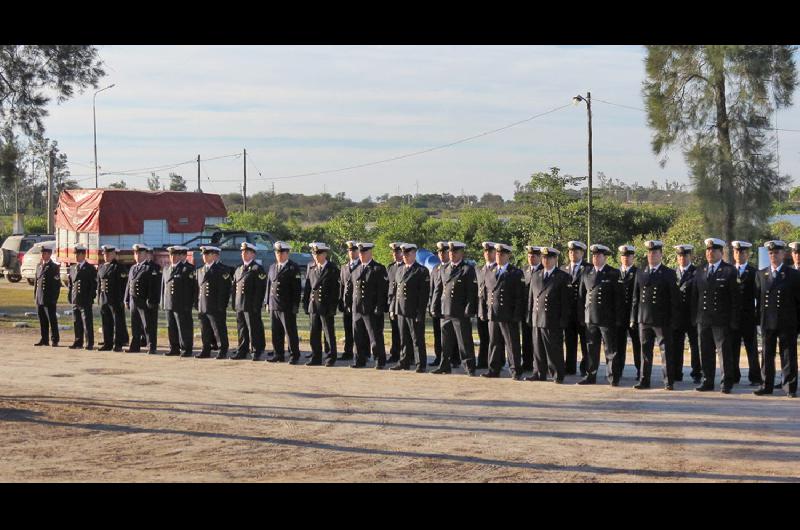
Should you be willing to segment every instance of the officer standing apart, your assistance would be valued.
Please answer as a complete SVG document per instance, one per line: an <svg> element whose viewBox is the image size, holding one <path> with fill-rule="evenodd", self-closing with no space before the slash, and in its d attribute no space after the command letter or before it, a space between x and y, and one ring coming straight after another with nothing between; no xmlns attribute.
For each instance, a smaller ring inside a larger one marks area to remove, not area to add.
<svg viewBox="0 0 800 530"><path fill-rule="evenodd" d="M492 273L497 265L496 260L496 251L494 242L485 241L481 244L483 249L484 265L476 270L478 290L478 311L476 324L479 338L479 349L476 369L483 369L488 368L488 363L490 340L488 318L488 309L486 303L486 299L485 280L487 273Z"/></svg>
<svg viewBox="0 0 800 530"><path fill-rule="evenodd" d="M344 344L344 351L340 358L342 360L352 360L354 347L352 315L353 288L352 277L354 271L360 266L359 253L357 242L353 241L347 241L346 245L348 256L348 262L341 267L339 287L340 288L338 300L339 308L342 314L343 325L345 337Z"/></svg>
<svg viewBox="0 0 800 530"><path fill-rule="evenodd" d="M773 394L776 347L780 346L782 365L782 387L788 397L796 398L798 373L797 362L797 342L798 320L800 316L800 272L784 264L785 245L783 241L776 240L764 243L769 253L770 266L759 271L756 282L756 291L758 303L757 312L761 328L763 349L762 368L762 386L753 393L760 396Z"/></svg>
<svg viewBox="0 0 800 530"><path fill-rule="evenodd" d="M104 244L101 248L105 262L101 264L97 272L97 281L98 285L97 296L101 317L103 337L103 345L97 351L110 351L121 352L123 344L128 343L128 337L125 318L124 299L128 275L127 270L116 261L116 247Z"/></svg>
<svg viewBox="0 0 800 530"><path fill-rule="evenodd" d="M508 359L512 378L517 381L523 381L520 340L520 322L525 319L525 297L523 293L524 276L521 270L510 263L510 257L513 250L509 245L498 243L494 245L496 250L496 267L485 275L484 282L490 339L489 371L483 374L482 377L495 378L500 377L500 372L505 362L503 355Z"/></svg>
<svg viewBox="0 0 800 530"><path fill-rule="evenodd" d="M439 366L441 362L442 351L441 328L441 290L437 290L437 286L441 283L442 273L449 263L448 243L444 241L440 241L435 244L440 262L433 267L430 273L430 281L428 310L432 318L432 324L434 339L434 348L435 358L428 366ZM452 355L451 360L457 367L456 360L460 365L460 360L457 355Z"/></svg>
<svg viewBox="0 0 800 530"><path fill-rule="evenodd" d="M73 349L83 348L85 339L87 351L93 349L94 343L93 315L92 308L97 292L97 271L94 266L86 262L86 256L87 248L81 244L76 244L74 248L76 259L76 264L70 267L68 275L68 301L73 305L74 332L75 336L74 343L68 348Z"/></svg>
<svg viewBox="0 0 800 530"><path fill-rule="evenodd" d="M59 333L56 309L56 305L59 297L61 284L60 277L60 266L51 260L52 250L42 245L40 264L37 264L34 291L34 297L37 309L40 326L41 338L34 346L48 346L57 347L59 342Z"/></svg>
<svg viewBox="0 0 800 530"><path fill-rule="evenodd" d="M231 359L238 360L247 358L248 353L252 352L252 360L257 361L265 348L265 335L262 317L262 309L267 291L267 273L259 262L255 260L256 252L256 245L244 241L240 246L242 262L234 272L231 296L233 308L236 313L238 337L238 347Z"/></svg>
<svg viewBox="0 0 800 530"><path fill-rule="evenodd" d="M570 284L573 294L573 300L571 305L569 323L565 331L565 345L566 349L565 370L566 375L575 375L577 368L577 350L579 341L581 350L580 373L582 377L586 375L587 346L586 339L586 328L584 318L584 301L580 294L581 279L585 271L592 266L583 261L587 245L578 241L568 241L568 248L569 262L562 269L570 275L571 280Z"/></svg>
<svg viewBox="0 0 800 530"><path fill-rule="evenodd" d="M791 258L793 263L792 267L796 270L800 270L800 242L795 241L790 243L788 245L791 250Z"/></svg>
<svg viewBox="0 0 800 530"><path fill-rule="evenodd" d="M376 361L375 369L384 369L386 362L386 354L383 335L384 325L384 315L387 309L387 298L389 278L385 267L372 259L373 243L359 242L359 246L361 266L356 269L353 274L353 304L352 308L356 357L351 368L362 368L366 366L366 351L368 347Z"/></svg>
<svg viewBox="0 0 800 530"><path fill-rule="evenodd" d="M616 340L617 355L624 370L627 354L627 340L630 335L633 354L633 358L636 371L636 380L640 380L641 362L641 346L638 326L631 326L629 316L631 311L633 292L638 267L634 264L635 258L635 247L631 245L622 245L618 247L620 259L620 281L623 285L624 295L624 303L623 312L625 316L623 325L618 329Z"/></svg>
<svg viewBox="0 0 800 530"><path fill-rule="evenodd" d="M748 263L750 255L752 244L744 241L733 241L732 244L740 298L739 328L733 331L732 344L732 363L734 374L734 383L738 384L741 378L740 363L740 357L742 342L744 345L749 366L748 378L751 386L762 386L761 370L757 345L755 278L758 270Z"/></svg>
<svg viewBox="0 0 800 530"><path fill-rule="evenodd" d="M400 359L398 363L392 370L410 369L412 362L416 361L416 373L424 373L427 368L427 354L425 340L425 315L429 299L430 283L430 276L427 268L416 262L417 245L409 243L402 243L401 248L403 255L403 266L396 269L395 283L396 287L393 311L396 316L401 339L400 350Z"/></svg>
<svg viewBox="0 0 800 530"><path fill-rule="evenodd" d="M695 384L700 384L702 376L698 339L698 333L696 325L692 323L691 315L695 274L697 269L692 262L693 245L687 244L675 245L678 266L676 272L678 279L678 286L680 293L680 302L677 320L677 326L674 331L675 369L674 381L683 381L684 351L685 338L688 337L691 359L691 376Z"/></svg>
<svg viewBox="0 0 800 530"><path fill-rule="evenodd" d="M680 296L677 285L677 279L674 271L662 264L663 250L663 242L656 240L645 241L647 253L648 266L637 273L634 289L630 319L632 326L638 324L642 350L641 378L632 388L639 389L650 389L650 379L652 370L654 345L657 341L660 350L664 388L673 391L675 373L673 347L672 341L680 307L679 302Z"/></svg>
<svg viewBox="0 0 800 530"><path fill-rule="evenodd" d="M559 250L549 247L540 247L543 260L543 268L532 275L528 300L527 316L530 325L534 330L532 338L534 350L534 360L533 375L524 380L529 381L546 381L548 372L556 384L562 384L565 376L564 357L564 330L567 326L572 313L573 295L570 274L558 268Z"/></svg>
<svg viewBox="0 0 800 530"><path fill-rule="evenodd" d="M140 351L142 335L146 336L150 354L157 354L157 334L158 310L161 294L162 274L161 267L151 259L151 248L142 244L133 244L133 251L137 263L129 272L127 289L125 299L132 313L131 322L131 340L128 352L136 353Z"/></svg>
<svg viewBox="0 0 800 530"><path fill-rule="evenodd" d="M169 255L170 264L164 271L162 277L162 306L166 313L168 328L169 350L165 355L171 355L191 358L193 346L193 328L192 309L197 304L198 288L195 271L195 267L186 260L188 248L176 245L167 248Z"/></svg>
<svg viewBox="0 0 800 530"><path fill-rule="evenodd" d="M305 365L314 366L322 364L322 336L323 330L330 349L325 362L325 366L334 366L337 358L337 345L334 322L337 306L339 302L340 285L339 284L340 272L337 266L328 260L330 247L322 242L312 242L309 247L315 262L309 267L302 295L302 304L305 312L310 315L310 342L312 350L312 358Z"/></svg>
<svg viewBox="0 0 800 530"><path fill-rule="evenodd" d="M532 275L542 268L540 247L529 245L525 247L527 258L527 263L523 268L524 282L523 287L524 303L524 307L528 309L528 297ZM533 370L533 333L535 328L530 327L527 317L521 322L522 372Z"/></svg>
<svg viewBox="0 0 800 530"><path fill-rule="evenodd" d="M471 318L475 316L478 309L478 283L475 268L464 262L464 251L466 246L463 242L451 241L448 243L450 262L442 272L442 281L438 284L435 296L441 300L441 309L442 357L440 366L431 373L438 374L447 374L452 372L451 356L457 352L464 363L465 372L469 376L475 376L476 363L472 333Z"/></svg>
<svg viewBox="0 0 800 530"><path fill-rule="evenodd" d="M386 267L389 280L388 287L388 296L387 300L389 307L389 312L391 331L391 338L390 357L387 362L392 363L398 362L400 358L400 350L401 338L397 316L392 310L394 298L396 294L396 273L398 269L403 267L403 263L402 242L392 242L389 246L392 251L393 257L393 262Z"/></svg>
<svg viewBox="0 0 800 530"><path fill-rule="evenodd" d="M209 358L214 344L220 346L216 359L224 359L228 356L229 342L226 318L226 311L230 302L232 282L232 269L219 262L220 248L213 246L200 246L204 265L196 270L196 279L198 294L197 306L201 332L202 348L196 358Z"/></svg>
<svg viewBox="0 0 800 530"><path fill-rule="evenodd" d="M612 386L618 386L624 367L624 355L621 359L617 354L616 341L617 333L627 319L624 313L625 303L625 295L619 271L607 264L607 258L611 251L606 245L594 244L590 248L593 267L587 270L582 276L579 297L585 300L584 312L586 327L588 358L585 366L587 374L578 384L595 384L599 368L601 340L605 347L606 369L606 378Z"/></svg>
<svg viewBox="0 0 800 530"><path fill-rule="evenodd" d="M301 273L299 266L293 261L289 259L290 246L282 241L274 242L274 252L276 260L270 267L267 280L267 298L264 305L268 307L271 317L271 333L274 355L268 362L285 362L285 341L288 342L290 357L289 364L298 364L300 356L298 332L296 318L298 312L302 294ZM331 350L335 352L335 344L330 344Z"/></svg>
<svg viewBox="0 0 800 530"><path fill-rule="evenodd" d="M701 385L695 389L699 391L713 391L716 371L716 356L719 360L721 375L721 393L730 393L734 383L735 375L733 364L732 339L733 332L738 328L741 297L739 292L736 268L722 260L722 255L726 242L716 238L709 238L704 241L706 248L706 264L696 273L693 305L694 317L698 330L703 378Z"/></svg>

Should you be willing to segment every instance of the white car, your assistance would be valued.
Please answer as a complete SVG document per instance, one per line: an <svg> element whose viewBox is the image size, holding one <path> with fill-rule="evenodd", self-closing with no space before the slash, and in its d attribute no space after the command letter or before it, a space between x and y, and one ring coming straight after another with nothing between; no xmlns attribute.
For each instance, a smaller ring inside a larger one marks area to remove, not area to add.
<svg viewBox="0 0 800 530"><path fill-rule="evenodd" d="M20 269L21 277L27 280L30 285L34 285L36 276L36 266L40 263L42 247L50 248L53 253L53 261L56 261L54 252L56 244L55 239L34 244L24 255Z"/></svg>

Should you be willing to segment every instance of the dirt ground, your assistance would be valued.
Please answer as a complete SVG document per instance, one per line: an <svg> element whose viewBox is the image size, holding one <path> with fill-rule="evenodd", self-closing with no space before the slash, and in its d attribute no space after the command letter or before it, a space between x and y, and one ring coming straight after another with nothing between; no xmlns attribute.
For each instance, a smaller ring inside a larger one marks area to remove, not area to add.
<svg viewBox="0 0 800 530"><path fill-rule="evenodd" d="M33 348L38 331L3 328L0 333L0 481L655 481L800 481L800 401L785 398L780 390L773 397L755 397L746 385L736 387L732 395L694 392L691 381L678 383L675 392L633 390L633 368L629 365L622 387L561 385L500 379L468 378L458 370L449 376L348 368L345 361L332 368L245 361L195 359L67 349L73 333L62 331L62 347Z"/></svg>

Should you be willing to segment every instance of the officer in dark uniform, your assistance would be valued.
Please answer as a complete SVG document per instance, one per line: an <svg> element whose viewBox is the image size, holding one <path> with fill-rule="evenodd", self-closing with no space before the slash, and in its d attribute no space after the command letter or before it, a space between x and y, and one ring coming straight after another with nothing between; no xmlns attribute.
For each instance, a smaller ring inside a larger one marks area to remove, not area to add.
<svg viewBox="0 0 800 530"><path fill-rule="evenodd" d="M491 340L489 334L488 311L485 299L486 293L484 282L487 272L493 271L496 266L496 257L495 242L485 241L481 243L483 249L484 265L476 270L478 290L478 311L476 324L479 340L479 349L476 369L483 369L488 368L489 349Z"/></svg>
<svg viewBox="0 0 800 530"><path fill-rule="evenodd" d="M540 247L529 245L525 247L527 258L527 263L522 269L524 277L523 293L524 295L524 307L528 309L528 296L530 289L530 284L533 273L534 273L542 268ZM533 370L533 336L534 330L525 318L521 323L522 367L523 372Z"/></svg>
<svg viewBox="0 0 800 530"><path fill-rule="evenodd" d="M191 358L193 346L193 326L192 309L197 305L198 289L195 267L186 260L188 248L176 245L166 248L169 254L170 264L164 271L162 277L162 305L166 313L168 328L169 350L165 355L172 355Z"/></svg>
<svg viewBox="0 0 800 530"><path fill-rule="evenodd" d="M312 350L312 359L305 365L312 366L322 364L322 338L323 330L330 349L325 362L325 366L334 366L337 358L337 343L335 333L335 315L339 300L340 287L339 283L340 272L337 266L328 260L330 247L322 242L314 242L309 245L314 261L309 268L305 282L302 297L302 304L305 312L310 315L310 342Z"/></svg>
<svg viewBox="0 0 800 530"><path fill-rule="evenodd" d="M489 370L482 377L495 378L500 377L500 372L505 362L503 355L508 359L512 378L517 381L523 381L520 339L520 322L525 319L526 309L524 291L524 275L522 271L509 262L513 247L498 242L495 246L496 254L496 268L484 275L484 282L490 338L490 347Z"/></svg>
<svg viewBox="0 0 800 530"><path fill-rule="evenodd" d="M435 244L440 262L433 267L430 273L430 282L428 310L432 318L432 326L434 338L434 346L435 358L428 366L439 366L441 362L442 349L441 330L441 288L437 292L437 288L441 281L443 271L449 263L448 243L445 241L440 241ZM460 360L457 355L451 355L451 362L460 364Z"/></svg>
<svg viewBox="0 0 800 530"><path fill-rule="evenodd" d="M792 267L796 270L800 270L800 242L794 241L796 242L790 242L788 246L791 251L791 259L793 264Z"/></svg>
<svg viewBox="0 0 800 530"><path fill-rule="evenodd" d="M128 336L125 318L124 299L128 275L128 271L116 261L116 247L104 244L101 248L105 262L99 266L97 273L97 299L100 307L103 335L103 345L97 351L109 351L122 352L122 346L128 342Z"/></svg>
<svg viewBox="0 0 800 530"><path fill-rule="evenodd" d="M339 358L342 360L352 360L354 344L353 334L352 311L353 288L352 279L353 272L360 266L359 254L357 242L353 241L347 241L346 246L348 254L348 262L341 266L339 286L340 290L338 299L339 309L342 312L344 333L345 337L343 354Z"/></svg>
<svg viewBox="0 0 800 530"><path fill-rule="evenodd" d="M737 280L741 297L738 329L733 331L732 344L734 383L738 384L741 378L740 363L740 357L742 342L744 345L749 366L748 378L751 386L762 386L761 369L759 362L757 343L756 316L755 309L756 305L755 280L758 270L748 263L752 244L744 241L733 241L731 245L734 251L734 258L737 275Z"/></svg>
<svg viewBox="0 0 800 530"><path fill-rule="evenodd" d="M83 347L85 338L86 349L92 350L94 346L93 314L92 309L97 292L97 270L93 265L86 262L87 247L81 244L73 246L77 263L69 268L68 279L68 301L73 305L73 314L75 339L69 349L78 349Z"/></svg>
<svg viewBox="0 0 800 530"><path fill-rule="evenodd" d="M158 310L161 294L162 274L161 267L152 260L150 255L152 248L142 244L134 244L133 249L137 262L129 271L128 282L125 299L132 313L131 324L131 342L127 352L140 352L142 335L147 336L149 354L157 354L157 334Z"/></svg>
<svg viewBox="0 0 800 530"><path fill-rule="evenodd" d="M401 248L403 255L403 266L396 269L395 283L396 287L392 310L396 316L401 339L400 358L398 363L392 370L410 369L412 362L416 361L416 373L424 373L427 368L427 354L425 340L425 315L430 297L430 276L427 268L416 262L417 245L408 243L402 243Z"/></svg>
<svg viewBox="0 0 800 530"><path fill-rule="evenodd" d="M680 298L675 271L662 264L663 252L663 242L656 240L646 241L648 266L638 271L634 287L630 318L631 326L638 324L642 348L642 356L641 379L632 388L639 389L650 389L650 379L652 370L654 345L658 343L661 356L664 388L673 391L675 373L673 347L673 338L680 307Z"/></svg>
<svg viewBox="0 0 800 530"><path fill-rule="evenodd" d="M640 379L641 361L641 346L638 326L631 326L629 318L631 310L634 285L638 267L634 264L635 256L635 247L631 245L622 245L618 247L620 259L620 282L622 283L625 297L623 310L624 322L617 332L616 343L617 355L624 370L627 354L627 340L630 335L633 354L633 358L636 371L636 381Z"/></svg>
<svg viewBox="0 0 800 530"><path fill-rule="evenodd" d="M384 325L384 315L388 308L387 299L389 278L385 267L372 259L373 243L359 242L359 246L361 266L355 270L352 277L353 285L353 303L352 307L356 358L351 368L362 368L366 366L366 350L370 349L376 361L375 369L384 369L386 362L386 354L383 335Z"/></svg>
<svg viewBox="0 0 800 530"><path fill-rule="evenodd" d="M299 339L296 318L300 304L302 295L301 272L299 266L289 258L290 245L282 241L274 242L274 253L277 261L271 265L268 273L266 297L264 304L270 311L272 344L274 355L268 362L285 362L285 340L288 344L290 355L289 364L298 364L300 358ZM335 352L335 344L329 345Z"/></svg>
<svg viewBox="0 0 800 530"><path fill-rule="evenodd" d="M546 381L548 372L556 384L562 384L565 376L564 357L564 329L568 326L572 311L571 307L574 301L570 274L558 268L559 250L549 247L540 247L543 260L543 268L532 275L528 299L527 318L530 325L534 330L532 338L534 350L534 360L533 375L524 380L529 381Z"/></svg>
<svg viewBox="0 0 800 530"><path fill-rule="evenodd" d="M233 270L219 261L220 248L208 245L200 247L204 265L196 269L196 279L198 294L197 308L200 323L202 347L196 358L210 358L214 343L220 348L215 359L224 359L228 356L229 342L226 318L226 311L230 302Z"/></svg>
<svg viewBox="0 0 800 530"><path fill-rule="evenodd" d="M402 242L393 242L389 245L392 252L394 261L386 267L389 280L387 302L389 306L389 312L391 331L391 337L390 358L386 361L389 363L396 363L400 358L401 339L397 317L392 311L393 303L396 292L396 285L395 278L397 270L403 267L402 252Z"/></svg>
<svg viewBox="0 0 800 530"><path fill-rule="evenodd" d="M706 248L706 259L708 263L695 273L695 281L694 298L692 302L693 318L698 327L703 378L702 384L695 389L699 391L713 391L716 368L715 353L719 360L721 375L721 392L728 394L734 385L735 376L732 347L733 332L738 328L741 299L736 268L722 260L722 255L725 242L716 238L709 238L704 241Z"/></svg>
<svg viewBox="0 0 800 530"><path fill-rule="evenodd" d="M438 374L452 373L451 355L458 354L464 363L466 375L475 376L476 363L472 333L471 318L475 316L478 309L478 284L475 268L464 262L464 251L466 246L463 242L451 241L448 243L450 262L441 273L441 281L437 286L437 292L434 296L441 301L441 309L442 357L440 366L431 373Z"/></svg>
<svg viewBox="0 0 800 530"><path fill-rule="evenodd" d="M625 303L625 294L619 271L607 264L607 258L611 253L610 247L600 244L593 244L590 248L593 266L584 272L581 280L579 297L585 300L584 312L586 327L588 354L586 366L587 375L578 384L595 384L599 367L601 339L605 347L606 369L606 376L611 386L618 386L624 367L623 359L617 356L616 337L619 329L628 318L624 313Z"/></svg>
<svg viewBox="0 0 800 530"><path fill-rule="evenodd" d="M60 277L60 266L51 260L52 250L43 246L41 252L41 260L36 269L36 277L34 289L34 297L37 308L41 334L41 340L35 346L50 345L57 348L59 341L59 333L56 309L56 305L59 297L61 284Z"/></svg>
<svg viewBox="0 0 800 530"><path fill-rule="evenodd" d="M769 241L764 245L769 251L770 266L760 269L755 284L758 305L757 310L758 321L761 327L763 351L762 366L762 386L753 393L756 395L769 395L773 393L776 349L780 343L782 366L782 387L788 397L796 398L798 373L797 362L797 333L800 316L800 272L784 264L785 244L782 240Z"/></svg>
<svg viewBox="0 0 800 530"><path fill-rule="evenodd" d="M693 246L689 244L675 245L678 266L676 272L680 294L680 308L677 318L677 325L673 337L675 356L675 372L674 381L683 381L684 350L685 338L688 337L691 359L691 376L695 384L700 384L702 376L697 330L691 319L691 307L693 298L694 280L696 268L692 261Z"/></svg>
<svg viewBox="0 0 800 530"><path fill-rule="evenodd" d="M233 308L236 312L238 337L238 346L236 351L230 358L236 360L246 359L248 354L252 351L252 360L258 360L265 348L265 335L262 317L262 309L267 291L267 273L259 262L255 260L257 247L253 244L244 241L241 245L241 252L242 264L238 266L234 273L231 295Z"/></svg>
<svg viewBox="0 0 800 530"><path fill-rule="evenodd" d="M563 266L562 270L570 275L571 280L570 285L573 292L573 301L568 326L564 329L566 351L565 360L565 374L570 375L576 374L577 368L577 351L579 341L581 350L580 372L581 376L586 376L586 363L587 355L586 330L584 319L584 301L580 296L580 287L582 275L591 265L583 261L587 246L579 241L568 241L568 247L569 263Z"/></svg>

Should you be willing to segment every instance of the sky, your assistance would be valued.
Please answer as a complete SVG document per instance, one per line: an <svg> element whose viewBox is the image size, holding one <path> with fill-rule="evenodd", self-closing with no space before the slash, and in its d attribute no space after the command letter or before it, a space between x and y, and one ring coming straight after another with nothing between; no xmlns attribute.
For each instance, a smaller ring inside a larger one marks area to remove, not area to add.
<svg viewBox="0 0 800 530"><path fill-rule="evenodd" d="M387 193L442 193L480 195L490 192L512 199L516 181L526 181L531 174L555 166L571 176L587 174L587 117L585 104L571 105L573 95L593 94L593 171L630 184L671 181L690 182L681 152L672 151L664 168L652 151L644 112L599 101L641 108L645 50L636 46L99 46L107 74L98 87L116 84L96 96L99 187L124 179L128 187L146 189L149 168L215 158L201 163L201 185L204 192L226 193L240 190L244 163L240 154L247 149L247 194L264 191L300 193L343 193L355 200ZM93 89L59 105L50 104L46 132L68 156L72 173L81 186L94 188L92 102ZM283 178L355 166L421 151L512 124L563 106L569 106L513 127L449 147L377 165L317 175ZM800 176L800 132L779 132L780 172ZM800 129L800 109L796 106L777 113L778 128ZM156 171L163 183L171 170L180 173L196 189L197 164Z"/></svg>

